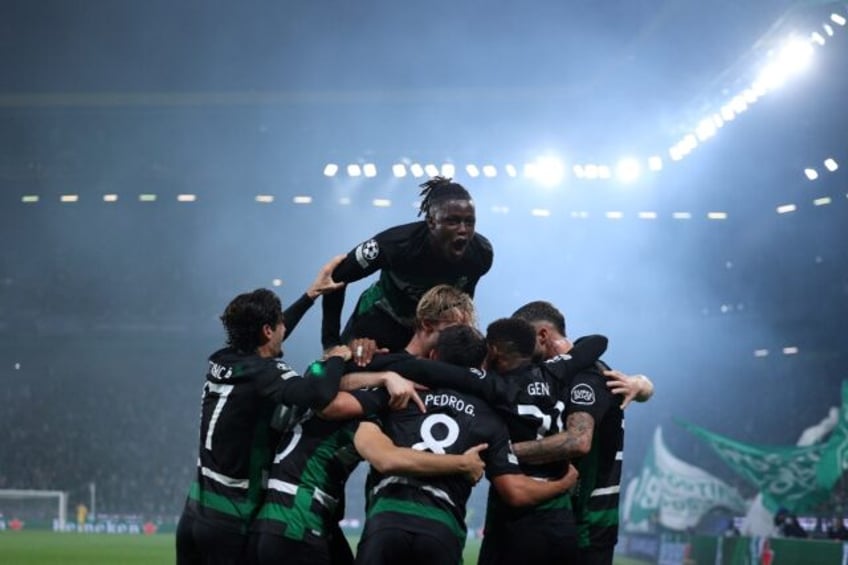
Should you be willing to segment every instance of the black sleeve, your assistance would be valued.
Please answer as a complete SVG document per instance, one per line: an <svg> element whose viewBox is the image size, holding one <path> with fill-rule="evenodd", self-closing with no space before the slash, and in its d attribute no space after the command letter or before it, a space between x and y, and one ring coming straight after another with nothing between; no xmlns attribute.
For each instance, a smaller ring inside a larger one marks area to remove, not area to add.
<svg viewBox="0 0 848 565"><path fill-rule="evenodd" d="M315 302L305 293L300 297L283 312L283 319L286 329L285 339L291 336L295 328L305 314L312 306Z"/></svg>
<svg viewBox="0 0 848 565"><path fill-rule="evenodd" d="M333 281L349 283L362 279L382 268L385 262L385 253L380 248L380 233L373 238L361 243L348 253L346 257L334 270L332 275ZM322 328L321 333L322 345L325 350L333 346L340 344L341 318L345 297L345 287L322 296Z"/></svg>
<svg viewBox="0 0 848 565"><path fill-rule="evenodd" d="M607 348L608 340L605 336L594 334L582 337L575 341L574 346L568 354L556 356L546 361L545 366L555 377L561 383L566 383L581 371L593 367Z"/></svg>
<svg viewBox="0 0 848 565"><path fill-rule="evenodd" d="M333 399L338 392L340 379L343 373L344 363L341 357L332 357L322 362L315 361L308 369L305 376L301 377L285 363L281 361L276 364L277 370L264 372L260 377L257 383L260 395L270 399L275 403L291 405L320 410L327 406Z"/></svg>
<svg viewBox="0 0 848 565"><path fill-rule="evenodd" d="M412 357L385 364L384 369L394 371L409 379L433 389L440 388L449 388L481 398L491 403L495 403L498 395L497 375L476 369L460 367L455 365L437 361Z"/></svg>
<svg viewBox="0 0 848 565"><path fill-rule="evenodd" d="M350 392L359 403L363 410L363 417L366 418L381 414L389 409L389 396L387 392L384 388L373 388L371 389L362 389L351 391Z"/></svg>

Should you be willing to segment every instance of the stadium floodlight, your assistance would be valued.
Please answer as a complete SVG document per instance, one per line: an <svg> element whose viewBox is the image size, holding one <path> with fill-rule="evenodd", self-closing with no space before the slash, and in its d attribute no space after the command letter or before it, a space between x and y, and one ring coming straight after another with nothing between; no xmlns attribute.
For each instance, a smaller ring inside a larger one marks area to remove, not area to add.
<svg viewBox="0 0 848 565"><path fill-rule="evenodd" d="M536 158L534 165L535 165L534 180L542 186L550 188L556 186L561 183L565 175L565 168L561 159L553 156L541 156Z"/></svg>
<svg viewBox="0 0 848 565"><path fill-rule="evenodd" d="M724 125L725 121L722 117L720 113L714 113L712 116L712 120L715 127L718 129L722 128Z"/></svg>
<svg viewBox="0 0 848 565"><path fill-rule="evenodd" d="M720 117L726 122L734 120L737 115L731 106L732 105L726 104L721 107L720 112Z"/></svg>
<svg viewBox="0 0 848 565"><path fill-rule="evenodd" d="M653 220L657 219L658 216L656 212L650 211L642 211L637 214L640 219Z"/></svg>
<svg viewBox="0 0 848 565"><path fill-rule="evenodd" d="M495 166L491 165L484 165L482 169L483 175L488 178L493 178L497 176L497 170Z"/></svg>
<svg viewBox="0 0 848 565"><path fill-rule="evenodd" d="M744 113L748 108L748 103L742 95L738 95L731 98L730 105L736 115Z"/></svg>
<svg viewBox="0 0 848 565"><path fill-rule="evenodd" d="M826 34L831 37L835 34L834 33L833 27L826 23L822 26Z"/></svg>
<svg viewBox="0 0 848 565"><path fill-rule="evenodd" d="M351 198L346 196L344 197L340 197L338 201L340 205L346 206L351 204L352 202Z"/></svg>
<svg viewBox="0 0 848 565"><path fill-rule="evenodd" d="M506 173L509 177L513 178L517 177L517 168L512 164L507 164L504 168Z"/></svg>
<svg viewBox="0 0 848 565"><path fill-rule="evenodd" d="M691 218L692 216L690 212L673 212L672 215L673 219L684 220L692 219Z"/></svg>
<svg viewBox="0 0 848 565"><path fill-rule="evenodd" d="M591 180L597 179L599 175L598 166L594 164L588 164L584 166L585 178Z"/></svg>
<svg viewBox="0 0 848 565"><path fill-rule="evenodd" d="M397 163L392 166L393 177L398 178L404 178L407 174L407 170L405 165L401 163Z"/></svg>
<svg viewBox="0 0 848 565"><path fill-rule="evenodd" d="M158 199L156 194L148 193L141 193L143 194L139 194L138 198L140 202L154 202Z"/></svg>
<svg viewBox="0 0 848 565"><path fill-rule="evenodd" d="M274 202L274 196L272 195L258 195L255 197L255 201L259 203L265 204L269 204Z"/></svg>
<svg viewBox="0 0 848 565"><path fill-rule="evenodd" d="M177 201L180 202L194 202L197 200L197 196L194 194L178 194L177 197Z"/></svg>
<svg viewBox="0 0 848 565"><path fill-rule="evenodd" d="M491 211L496 214L506 214L510 211L508 206L500 205L496 205L491 207Z"/></svg>
<svg viewBox="0 0 848 565"><path fill-rule="evenodd" d="M413 163L409 168L410 172L415 178L419 178L424 176L424 169L421 165L417 163Z"/></svg>
<svg viewBox="0 0 848 565"><path fill-rule="evenodd" d="M728 215L726 212L708 212L707 214L707 218L711 220L723 220L727 219Z"/></svg>
<svg viewBox="0 0 848 565"><path fill-rule="evenodd" d="M577 164L575 164L572 169L573 169L574 176L579 179L582 179L586 177L585 169L584 169L583 165Z"/></svg>
<svg viewBox="0 0 848 565"><path fill-rule="evenodd" d="M40 197L37 195L23 195L21 199L22 203L26 203L30 204L39 202Z"/></svg>
<svg viewBox="0 0 848 565"><path fill-rule="evenodd" d="M377 169L375 164L371 163L365 163L362 168L364 176L368 178L372 178L376 177L377 173Z"/></svg>
<svg viewBox="0 0 848 565"><path fill-rule="evenodd" d="M710 118L706 118L701 121L696 128L696 135L699 141L705 141L715 135L717 130L715 122L711 116Z"/></svg>
<svg viewBox="0 0 848 565"><path fill-rule="evenodd" d="M438 167L434 164L431 163L424 166L424 170L427 176L432 177L438 176L440 171Z"/></svg>
<svg viewBox="0 0 848 565"><path fill-rule="evenodd" d="M820 197L822 198L817 198L812 201L815 206L819 206L828 205L832 203L832 199L829 197Z"/></svg>
<svg viewBox="0 0 848 565"><path fill-rule="evenodd" d="M830 17L831 21L840 26L845 26L846 24L846 18L841 15L837 13L832 13Z"/></svg>
<svg viewBox="0 0 848 565"><path fill-rule="evenodd" d="M777 207L776 210L778 214L785 214L797 211L796 205L792 204L785 204Z"/></svg>
<svg viewBox="0 0 848 565"><path fill-rule="evenodd" d="M637 159L631 157L627 157L621 159L618 163L616 169L616 175L619 181L626 183L630 183L638 179L641 173L641 165Z"/></svg>
<svg viewBox="0 0 848 565"><path fill-rule="evenodd" d="M782 348L782 351L784 355L793 355L798 354L799 350L800 349L796 346L790 346Z"/></svg>
<svg viewBox="0 0 848 565"><path fill-rule="evenodd" d="M441 173L443 177L449 178L453 178L455 176L456 166L452 163L443 163L441 169Z"/></svg>
<svg viewBox="0 0 848 565"><path fill-rule="evenodd" d="M831 172L835 172L838 168L838 163L833 158L829 158L824 161L824 165L827 169L827 170Z"/></svg>
<svg viewBox="0 0 848 565"><path fill-rule="evenodd" d="M754 357L761 358L767 357L769 353L769 349L758 349L754 351Z"/></svg>
<svg viewBox="0 0 848 565"><path fill-rule="evenodd" d="M79 196L75 194L68 194L64 195L60 195L60 201L63 203L74 203L78 202L79 198Z"/></svg>
<svg viewBox="0 0 848 565"><path fill-rule="evenodd" d="M118 201L118 195L113 193L109 194L104 194L103 197L103 201L106 202L113 203Z"/></svg>
<svg viewBox="0 0 848 565"><path fill-rule="evenodd" d="M810 40L811 42L820 46L824 46L826 43L824 36L817 32L812 32L810 36Z"/></svg>
<svg viewBox="0 0 848 565"><path fill-rule="evenodd" d="M275 287L279 287L282 286L283 282L282 279L278 278L274 278L272 281L272 285Z"/></svg>
<svg viewBox="0 0 848 565"><path fill-rule="evenodd" d="M531 214L534 216L539 217L548 217L552 214L551 213L549 209L540 208L536 208L531 210Z"/></svg>
<svg viewBox="0 0 848 565"><path fill-rule="evenodd" d="M815 169L810 168L806 168L804 171L805 176L811 181L817 180L819 176L818 173Z"/></svg>
<svg viewBox="0 0 848 565"><path fill-rule="evenodd" d="M685 136L682 141L685 153L689 153L696 148L699 144L696 134L690 133Z"/></svg>
<svg viewBox="0 0 848 565"><path fill-rule="evenodd" d="M475 178L479 176L480 172L477 166L473 164L468 164L465 168L466 172L470 177Z"/></svg>
<svg viewBox="0 0 848 565"><path fill-rule="evenodd" d="M297 195L299 196L294 196L292 200L294 204L308 204L312 203L312 199L313 200L311 196L301 195Z"/></svg>
<svg viewBox="0 0 848 565"><path fill-rule="evenodd" d="M755 103L761 95L754 88L750 87L744 90L741 94L742 97L748 105Z"/></svg>
<svg viewBox="0 0 848 565"><path fill-rule="evenodd" d="M362 170L359 164L349 164L347 167L347 172L348 176L353 177L358 177L362 175Z"/></svg>
<svg viewBox="0 0 848 565"><path fill-rule="evenodd" d="M648 161L649 170L654 171L661 171L663 167L663 162L661 156L651 156Z"/></svg>
<svg viewBox="0 0 848 565"><path fill-rule="evenodd" d="M390 207L391 205L391 200L382 198L377 198L372 201L373 206L378 207Z"/></svg>
<svg viewBox="0 0 848 565"><path fill-rule="evenodd" d="M609 166L605 165L600 165L598 168L598 178L606 180L612 178L612 172Z"/></svg>
<svg viewBox="0 0 848 565"><path fill-rule="evenodd" d="M622 219L623 217L623 212L619 211L609 211L605 213L605 217L608 219L615 220Z"/></svg>
<svg viewBox="0 0 848 565"><path fill-rule="evenodd" d="M780 62L791 72L795 72L802 71L810 66L814 54L814 50L810 42L795 38L789 41L782 49L780 55ZM821 38L822 44L825 38Z"/></svg>
<svg viewBox="0 0 848 565"><path fill-rule="evenodd" d="M683 159L684 155L683 151L680 149L679 145L676 144L669 149L669 154L670 158L674 161L679 161Z"/></svg>
<svg viewBox="0 0 848 565"><path fill-rule="evenodd" d="M329 163L324 166L323 174L328 177L334 177L338 173L339 167L336 163Z"/></svg>

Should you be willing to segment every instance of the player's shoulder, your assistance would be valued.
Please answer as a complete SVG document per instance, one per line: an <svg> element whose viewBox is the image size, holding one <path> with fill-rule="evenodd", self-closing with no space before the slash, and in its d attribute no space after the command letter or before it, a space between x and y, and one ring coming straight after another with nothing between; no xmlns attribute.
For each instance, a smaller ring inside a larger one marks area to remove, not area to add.
<svg viewBox="0 0 848 565"><path fill-rule="evenodd" d="M426 235L427 231L427 226L425 221L417 221L404 224L397 225L386 229L378 233L374 238L381 243L398 243L405 242L414 237L420 234Z"/></svg>
<svg viewBox="0 0 848 565"><path fill-rule="evenodd" d="M570 401L574 404L588 406L594 404L597 400L607 397L613 397L612 393L606 385L607 378L602 373L604 365L597 364L582 370L577 373L572 380L570 386Z"/></svg>
<svg viewBox="0 0 848 565"><path fill-rule="evenodd" d="M471 247L479 259L490 266L493 259L493 247L489 239L479 233L475 232L471 242Z"/></svg>

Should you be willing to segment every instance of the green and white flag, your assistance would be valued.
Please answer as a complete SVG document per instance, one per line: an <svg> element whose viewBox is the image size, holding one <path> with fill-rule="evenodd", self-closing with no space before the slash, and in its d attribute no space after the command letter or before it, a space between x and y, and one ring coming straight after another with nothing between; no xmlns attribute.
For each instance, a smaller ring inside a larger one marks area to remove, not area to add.
<svg viewBox="0 0 848 565"><path fill-rule="evenodd" d="M745 513L747 505L736 489L703 470L677 458L668 450L663 441L661 427L655 430L653 443L646 456L640 476L628 485L624 503L625 528L629 531L646 531L651 529L652 522L656 521L659 525L672 530L683 531L696 526L704 515L714 508L722 507L737 513Z"/></svg>
<svg viewBox="0 0 848 565"><path fill-rule="evenodd" d="M817 470L817 481L819 486L829 492L848 468L848 381L843 381L842 386L842 404L837 423L825 445Z"/></svg>
<svg viewBox="0 0 848 565"><path fill-rule="evenodd" d="M773 512L782 507L796 513L812 508L828 498L830 488L825 489L817 482L817 472L828 445L823 443L802 447L772 447L745 444L708 431L695 425L681 422L685 428L705 441L731 468L758 488L763 497L763 501L767 509Z"/></svg>

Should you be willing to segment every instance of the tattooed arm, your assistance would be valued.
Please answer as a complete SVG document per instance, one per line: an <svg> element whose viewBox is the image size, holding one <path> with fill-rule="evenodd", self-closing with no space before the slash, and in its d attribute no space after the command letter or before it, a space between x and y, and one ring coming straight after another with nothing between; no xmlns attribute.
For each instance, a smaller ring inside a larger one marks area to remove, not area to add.
<svg viewBox="0 0 848 565"><path fill-rule="evenodd" d="M513 449L521 463L540 464L580 457L588 453L591 447L594 428L594 418L587 412L574 412L567 417L567 425L565 431L537 440L521 442L513 444Z"/></svg>

